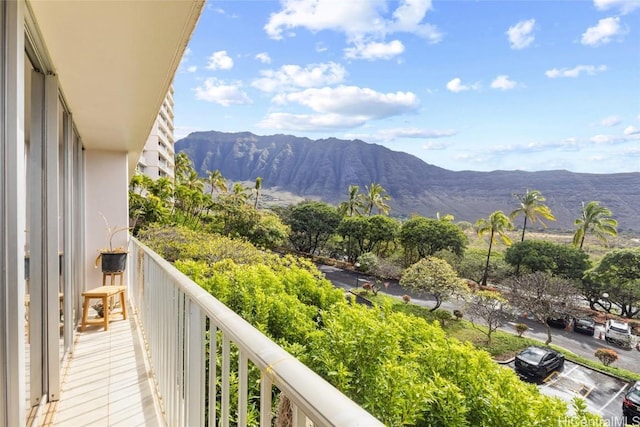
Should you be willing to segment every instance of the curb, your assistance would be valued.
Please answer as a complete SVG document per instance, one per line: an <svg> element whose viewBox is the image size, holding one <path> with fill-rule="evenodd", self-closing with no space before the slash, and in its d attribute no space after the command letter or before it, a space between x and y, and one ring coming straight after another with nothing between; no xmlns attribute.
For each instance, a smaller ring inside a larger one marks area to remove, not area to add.
<svg viewBox="0 0 640 427"><path fill-rule="evenodd" d="M507 365L514 361L515 359L515 357L513 357L506 360L497 360L492 358L492 360L496 363L500 364L501 365Z"/></svg>

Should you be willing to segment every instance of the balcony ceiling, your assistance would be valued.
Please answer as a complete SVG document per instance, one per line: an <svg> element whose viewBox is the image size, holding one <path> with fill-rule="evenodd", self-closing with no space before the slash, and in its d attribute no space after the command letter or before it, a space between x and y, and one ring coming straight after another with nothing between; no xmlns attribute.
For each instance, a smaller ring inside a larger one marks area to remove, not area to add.
<svg viewBox="0 0 640 427"><path fill-rule="evenodd" d="M197 22L205 0L120 1L116 0L76 1L34 0L28 3L46 49L52 71L58 76L63 95L72 114L85 148L94 150L129 151L129 171L133 170Z"/></svg>

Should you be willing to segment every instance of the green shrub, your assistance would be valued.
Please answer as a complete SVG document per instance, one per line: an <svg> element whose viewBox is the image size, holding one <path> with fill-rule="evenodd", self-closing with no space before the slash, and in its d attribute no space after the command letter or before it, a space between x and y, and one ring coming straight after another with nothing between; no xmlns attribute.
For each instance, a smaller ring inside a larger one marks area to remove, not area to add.
<svg viewBox="0 0 640 427"><path fill-rule="evenodd" d="M218 236L194 235L187 231L157 231L152 242L164 253L181 258L175 265L214 296L238 313L297 357L388 426L551 426L567 420L576 425L598 425L598 418L578 409L575 416L569 416L566 404L555 398L542 396L535 386L521 382L514 373L494 363L487 352L477 350L472 345L448 337L435 320L444 324L451 320L451 312L442 310L430 313L422 307L406 304L369 308L345 302L342 291L335 289L309 261L291 257L279 257ZM258 381L249 381L250 396L259 396Z"/></svg>
<svg viewBox="0 0 640 427"><path fill-rule="evenodd" d="M595 357L599 359L606 367L610 365L619 359L618 353L614 350L606 348L598 348L595 352Z"/></svg>
<svg viewBox="0 0 640 427"><path fill-rule="evenodd" d="M525 331L529 330L529 326L523 323L516 323L514 326L515 329L519 337L522 337Z"/></svg>

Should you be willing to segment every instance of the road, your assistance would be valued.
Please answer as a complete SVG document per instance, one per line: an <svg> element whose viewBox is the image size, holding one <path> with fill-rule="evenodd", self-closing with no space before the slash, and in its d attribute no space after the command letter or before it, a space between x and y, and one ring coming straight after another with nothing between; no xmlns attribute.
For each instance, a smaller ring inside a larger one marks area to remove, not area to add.
<svg viewBox="0 0 640 427"><path fill-rule="evenodd" d="M619 356L618 361L613 365L640 374L640 352L636 350L629 350L610 344L599 338L601 329L596 330L594 337L561 329L552 328L552 344L559 346L588 359L598 361L594 354L597 348L610 348L616 350ZM330 266L318 265L318 267L335 286L348 290L355 288L370 280L368 276ZM429 307L433 307L435 300L416 295L410 291L402 288L397 281L389 281L387 286L382 287L381 292L397 296L410 295L412 303ZM530 328L524 335L544 342L547 338L546 330L542 324L525 318L519 317L517 321L509 323L499 329L515 334L514 323L526 323ZM443 302L440 308L448 310L462 309L462 304L456 300L452 302Z"/></svg>

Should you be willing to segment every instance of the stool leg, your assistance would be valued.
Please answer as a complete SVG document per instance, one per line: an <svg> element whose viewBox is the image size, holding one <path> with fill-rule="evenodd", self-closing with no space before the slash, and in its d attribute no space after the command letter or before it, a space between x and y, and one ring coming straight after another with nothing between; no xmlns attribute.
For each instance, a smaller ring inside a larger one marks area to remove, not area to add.
<svg viewBox="0 0 640 427"><path fill-rule="evenodd" d="M121 290L120 293L120 303L121 303L123 319L127 319L126 304L125 290Z"/></svg>
<svg viewBox="0 0 640 427"><path fill-rule="evenodd" d="M88 316L88 310L89 300L91 300L87 297L84 297L83 312L82 322L80 330L85 332Z"/></svg>
<svg viewBox="0 0 640 427"><path fill-rule="evenodd" d="M109 298L108 296L104 296L103 298L102 296L103 306L104 327L104 331L108 331L109 325Z"/></svg>

